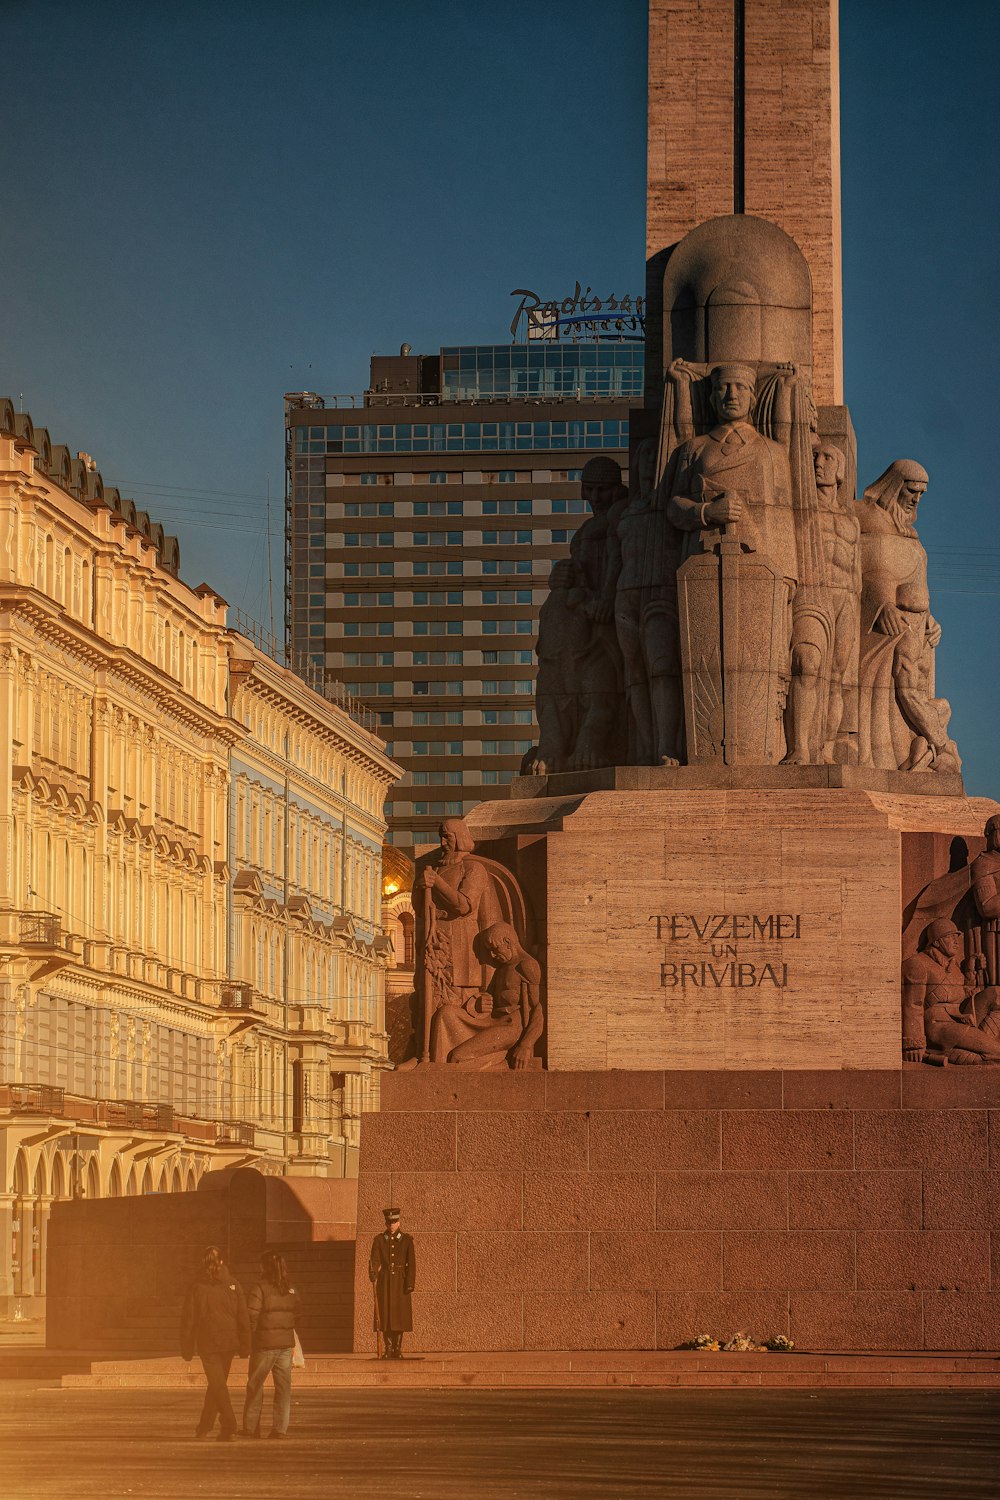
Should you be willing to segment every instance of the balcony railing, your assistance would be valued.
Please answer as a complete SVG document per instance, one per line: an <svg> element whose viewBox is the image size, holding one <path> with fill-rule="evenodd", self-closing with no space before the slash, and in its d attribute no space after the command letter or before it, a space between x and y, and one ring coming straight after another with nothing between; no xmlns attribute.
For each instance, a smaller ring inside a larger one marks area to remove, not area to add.
<svg viewBox="0 0 1000 1500"><path fill-rule="evenodd" d="M110 1101L104 1106L105 1123L109 1126L114 1127L152 1131L171 1132L175 1129L175 1111L172 1106L163 1104L148 1104L137 1101Z"/></svg>
<svg viewBox="0 0 1000 1500"><path fill-rule="evenodd" d="M220 1009L264 1013L264 1003L258 992L248 983L225 983L220 986Z"/></svg>
<svg viewBox="0 0 1000 1500"><path fill-rule="evenodd" d="M6 1090L11 1110L23 1113L54 1115L61 1115L64 1111L65 1091L62 1087L22 1085L9 1085Z"/></svg>
<svg viewBox="0 0 1000 1500"><path fill-rule="evenodd" d="M233 1145L255 1149L255 1127L253 1123L242 1121L219 1122L216 1140L216 1145Z"/></svg>
<svg viewBox="0 0 1000 1500"><path fill-rule="evenodd" d="M60 918L54 914L41 912L22 912L20 916L20 943L26 945L42 945L48 947L60 947L62 943L62 923Z"/></svg>

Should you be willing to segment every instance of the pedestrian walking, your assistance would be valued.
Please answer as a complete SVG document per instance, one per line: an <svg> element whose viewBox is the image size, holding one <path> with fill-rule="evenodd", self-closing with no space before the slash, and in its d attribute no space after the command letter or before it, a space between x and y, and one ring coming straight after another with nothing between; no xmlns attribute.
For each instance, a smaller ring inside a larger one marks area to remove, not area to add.
<svg viewBox="0 0 1000 1500"><path fill-rule="evenodd" d="M182 1357L189 1362L198 1353L207 1381L207 1389L195 1436L208 1437L218 1416L220 1426L218 1441L231 1441L238 1429L226 1382L234 1356L247 1357L250 1351L250 1332L246 1302L242 1288L229 1271L218 1246L209 1246L204 1252L201 1273L189 1287L183 1307L180 1338Z"/></svg>
<svg viewBox="0 0 1000 1500"><path fill-rule="evenodd" d="M412 1330L411 1294L415 1287L416 1263L413 1238L400 1229L401 1217L399 1208L385 1208L383 1213L386 1224L385 1231L373 1239L369 1261L369 1276L372 1283L374 1300L373 1327L384 1338L385 1352L381 1357L400 1360L403 1334Z"/></svg>
<svg viewBox="0 0 1000 1500"><path fill-rule="evenodd" d="M286 1263L282 1256L274 1252L264 1252L260 1260L261 1280L249 1290L247 1302L251 1334L251 1352L243 1417L243 1433L249 1437L259 1437L264 1388L269 1372L273 1383L272 1425L269 1437L273 1439L286 1437L289 1421L291 1397L291 1375L296 1336L295 1326L300 1310L300 1300L295 1288L290 1285Z"/></svg>

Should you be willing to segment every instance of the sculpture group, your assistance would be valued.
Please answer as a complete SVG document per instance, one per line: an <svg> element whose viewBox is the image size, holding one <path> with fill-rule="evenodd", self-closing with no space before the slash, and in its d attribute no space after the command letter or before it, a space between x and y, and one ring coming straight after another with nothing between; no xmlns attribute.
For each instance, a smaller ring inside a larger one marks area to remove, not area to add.
<svg viewBox="0 0 1000 1500"><path fill-rule="evenodd" d="M903 933L904 951L916 941L916 950L902 960L903 1061L959 1065L1000 1063L1000 814L988 819L984 829L985 849L925 887L913 905Z"/></svg>
<svg viewBox="0 0 1000 1500"><path fill-rule="evenodd" d="M811 311L807 269L797 248L776 226L737 215L701 226L674 248L664 283L664 346L668 353L658 437L645 439L633 450L629 491L614 460L595 455L582 470L582 491L591 513L572 539L569 559L556 562L539 622L537 701L540 743L524 769L539 774L623 764L848 764L886 771L959 772L961 759L948 731L949 705L935 693L934 654L941 632L930 612L926 555L915 525L928 474L914 460L896 460L855 501L853 444L845 408L816 409L810 389Z"/></svg>
<svg viewBox="0 0 1000 1500"><path fill-rule="evenodd" d="M476 1069L504 1068L524 1069L541 1064L540 1044L544 1028L540 965L526 948L528 919L523 895L515 877L499 863L476 854L473 837L462 817L448 817L440 824L438 849L418 861L412 899L416 920L416 991L421 1029L418 1054L403 1067L426 1063L450 1063Z"/></svg>

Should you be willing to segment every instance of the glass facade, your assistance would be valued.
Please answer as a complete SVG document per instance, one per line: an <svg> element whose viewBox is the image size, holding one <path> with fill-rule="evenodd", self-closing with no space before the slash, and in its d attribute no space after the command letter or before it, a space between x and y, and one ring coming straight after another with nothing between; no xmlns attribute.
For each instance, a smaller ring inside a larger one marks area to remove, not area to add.
<svg viewBox="0 0 1000 1500"><path fill-rule="evenodd" d="M292 652L340 679L352 697L366 702L405 773L387 805L393 841L407 846L431 841L441 812L466 812L510 782L537 734L532 703L538 612L547 595L549 574L588 512L580 490L583 465L592 452L608 453L627 469L630 409L642 403L642 343L539 343L451 348L384 375L374 367L366 397L287 408L287 631ZM456 787L454 802L424 802L433 787Z"/></svg>
<svg viewBox="0 0 1000 1500"><path fill-rule="evenodd" d="M642 401L644 373L644 343L636 342L557 343L537 341L523 345L445 347L442 351L442 395L448 399L467 400L501 396L516 398L623 398Z"/></svg>
<svg viewBox="0 0 1000 1500"><path fill-rule="evenodd" d="M622 448L628 441L628 422L614 419L569 421L346 424L312 425L293 429L295 454L395 454L429 452L458 452L538 451Z"/></svg>

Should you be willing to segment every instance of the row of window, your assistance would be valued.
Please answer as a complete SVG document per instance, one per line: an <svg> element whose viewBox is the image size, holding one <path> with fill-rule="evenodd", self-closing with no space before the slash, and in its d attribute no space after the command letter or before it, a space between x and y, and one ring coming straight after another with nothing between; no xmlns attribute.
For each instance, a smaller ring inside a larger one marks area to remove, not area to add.
<svg viewBox="0 0 1000 1500"><path fill-rule="evenodd" d="M486 575L530 575L532 571L531 559L470 559L469 566ZM441 560L425 561L417 560L408 565L414 577L439 576L463 576L465 564L460 560L453 561ZM343 562L341 575L346 578L369 577L395 577L394 564L390 562ZM309 567L309 576L313 578L325 576L324 564L314 564ZM543 560L543 567L548 570L549 560Z"/></svg>
<svg viewBox="0 0 1000 1500"><path fill-rule="evenodd" d="M474 685L465 681L413 680L412 685L412 696L462 696L475 693ZM482 696L517 695L531 695L535 689L533 679L510 679L508 680L483 680L480 685Z"/></svg>
<svg viewBox="0 0 1000 1500"><path fill-rule="evenodd" d="M490 680L475 682L428 680L390 683L369 681L361 681L346 685L346 690L351 696L366 699L397 697L404 698L418 696L436 697L474 695L478 692L483 696L533 696L535 683L530 679ZM519 712L513 722L531 722L533 717L529 710L525 713ZM378 716L380 724L393 725L393 714L383 713ZM495 722L484 715L483 723ZM471 716L468 722L477 722ZM477 711L469 711L472 716Z"/></svg>
<svg viewBox="0 0 1000 1500"><path fill-rule="evenodd" d="M416 652L377 652L343 653L343 667L358 667L371 666L388 667L411 664L420 665L463 665L465 654L461 651L420 651ZM474 654L477 662L487 665L530 665L534 659L531 649L507 650L500 651L488 649L481 652L469 653L470 661Z"/></svg>
<svg viewBox="0 0 1000 1500"><path fill-rule="evenodd" d="M497 484L545 484L578 483L582 477L581 468L486 471L467 468L446 472L411 472L395 467L384 471L364 473L350 473L339 469L327 472L325 456L307 453L296 455L291 468L297 500L301 500L303 484L310 486L324 485L326 489L351 488L356 486L403 487L420 487L427 484L438 484L492 487Z"/></svg>
<svg viewBox="0 0 1000 1500"><path fill-rule="evenodd" d="M449 501L413 502L405 512L398 512L401 518L411 514L416 517L495 515L503 516L561 514L585 514L588 508L585 499L580 497L533 501L529 499L473 502L467 513L463 500ZM392 516L397 513L392 502L369 503L351 502L343 505L343 517L348 518L365 518ZM315 519L323 516L326 507L312 504L309 508L309 516Z"/></svg>
<svg viewBox="0 0 1000 1500"><path fill-rule="evenodd" d="M369 453L480 452L551 450L623 449L628 447L628 419L583 420L585 419L524 422L492 422L348 424L295 429L294 449L296 453L335 454ZM308 430L309 438L299 437Z"/></svg>
<svg viewBox="0 0 1000 1500"><path fill-rule="evenodd" d="M472 591L467 595L463 590L449 591L413 591L412 596L412 606L462 606L465 602L473 603ZM344 593L341 597L343 607L393 607L397 601L394 593L390 591L358 593L353 591ZM512 590L493 590L480 590L479 602L486 604L533 604L532 589ZM321 606L325 604L327 596L323 594L310 595L309 606ZM405 594L399 601L405 604Z"/></svg>

